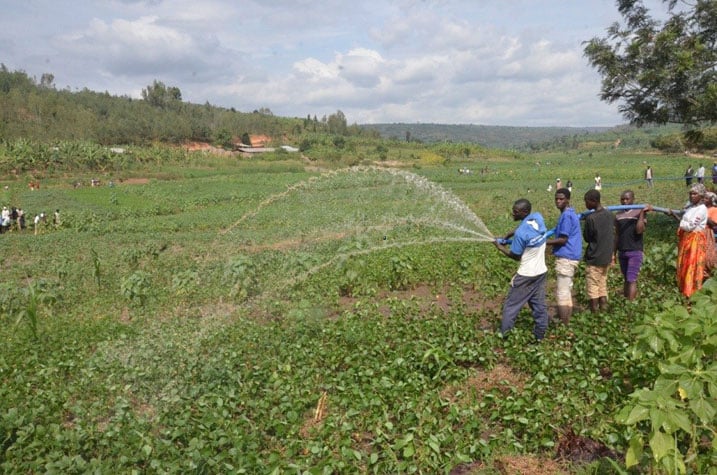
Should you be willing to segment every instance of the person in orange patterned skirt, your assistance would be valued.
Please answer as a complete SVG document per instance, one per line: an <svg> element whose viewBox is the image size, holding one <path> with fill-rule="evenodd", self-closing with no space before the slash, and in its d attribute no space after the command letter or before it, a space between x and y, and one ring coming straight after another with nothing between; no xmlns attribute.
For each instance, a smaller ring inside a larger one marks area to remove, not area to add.
<svg viewBox="0 0 717 475"><path fill-rule="evenodd" d="M670 211L670 215L679 220L678 235L677 280L680 292L689 299L693 293L700 289L704 280L708 265L708 255L711 248L714 252L714 240L707 237L712 235L711 229L707 228L707 209L704 203L704 197L707 190L703 184L693 184L689 192L689 201L684 209L677 213Z"/></svg>

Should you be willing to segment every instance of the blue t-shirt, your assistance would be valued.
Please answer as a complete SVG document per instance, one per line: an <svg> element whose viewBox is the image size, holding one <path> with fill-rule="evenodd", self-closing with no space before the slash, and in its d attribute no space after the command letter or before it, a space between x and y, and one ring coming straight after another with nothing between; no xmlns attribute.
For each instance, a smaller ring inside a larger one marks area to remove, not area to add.
<svg viewBox="0 0 717 475"><path fill-rule="evenodd" d="M529 277L539 275L546 272L545 261L544 257L547 237L546 236L547 230L542 216L537 212L530 214L524 218L514 233L510 249L513 254L522 256L517 274Z"/></svg>
<svg viewBox="0 0 717 475"><path fill-rule="evenodd" d="M547 239L545 235L547 231L542 215L537 212L533 212L524 218L516 230L514 234L510 249L515 255L522 255L526 247L538 247L544 243Z"/></svg>
<svg viewBox="0 0 717 475"><path fill-rule="evenodd" d="M573 207L568 207L560 215L555 231L555 236L560 237L564 236L568 238L565 244L553 246L553 254L557 257L573 260L580 260L582 257L582 234L579 219Z"/></svg>

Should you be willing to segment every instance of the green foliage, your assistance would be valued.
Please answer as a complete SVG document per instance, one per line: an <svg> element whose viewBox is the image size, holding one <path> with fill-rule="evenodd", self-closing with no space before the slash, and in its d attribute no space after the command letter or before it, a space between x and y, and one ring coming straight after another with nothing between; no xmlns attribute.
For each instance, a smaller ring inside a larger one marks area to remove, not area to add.
<svg viewBox="0 0 717 475"><path fill-rule="evenodd" d="M707 376L648 347L633 353L633 327L661 315L681 298L674 284L675 224L664 216L650 214L639 299L629 303L618 297L622 278L611 270L611 310L597 317L579 308L569 326L552 325L542 344L530 346L532 319L526 308L508 338L499 337L500 306L517 264L501 256L480 232L501 235L514 227L509 207L517 196L528 196L551 224L558 220L552 196L534 185L571 177L579 191L588 187L598 166L606 183L605 202L617 201L625 175L634 172L639 180L648 155L662 178L682 175L684 158L612 151L543 154L529 158L510 153L492 154L479 147L385 142L387 155L405 168L336 169L344 159L376 159L378 142L347 134L345 149L337 152L328 133L310 135L322 173L309 171L291 155L247 160L192 154L164 147L129 147L112 178L117 186L71 188L71 182L97 176L95 172L62 172L50 159L41 190L29 191L22 179L8 178L0 195L29 211L60 208L67 226L35 236L27 231L2 234L6 256L0 290L0 471L10 473L60 472L65 473L448 473L484 464L486 471L501 471L500 457L529 454L552 460L567 428L621 455L627 452L634 435L641 434L645 447L638 468L604 460L564 467L567 473L618 473L661 468L651 455L649 418L629 426L615 422L614 413L636 402L627 395L652 386L658 378L677 378L681 388L698 396L690 382ZM709 411L697 396L683 400L673 394L676 420L667 418L670 429L687 416L698 441L707 440ZM636 184L638 200L677 208L685 199L684 181L657 181L654 191ZM699 444L693 453L691 435L678 428L675 437L688 472L709 473L712 449ZM665 348L696 335L690 320L676 319L673 325L651 325ZM449 165L421 165L420 174L406 172L423 151L453 160ZM489 169L485 174L459 175L455 169L478 160ZM93 162L110 170L118 156L92 153ZM574 287L579 306L586 304L581 271ZM701 340L703 369L715 352ZM49 300L28 296L31 281ZM677 377L675 363L691 369ZM149 177L140 184L118 178ZM701 392L712 405L709 383ZM699 305L697 294L692 311L713 307ZM23 309L31 311L14 325Z"/></svg>
<svg viewBox="0 0 717 475"><path fill-rule="evenodd" d="M678 153L684 151L685 147L682 136L679 134L668 134L670 135L665 135L654 138L650 143L652 147L665 152Z"/></svg>
<svg viewBox="0 0 717 475"><path fill-rule="evenodd" d="M229 286L230 292L230 296L237 298L241 301L253 296L258 292L259 288L258 282L257 267L253 260L244 256L238 256L227 262L224 271L224 281Z"/></svg>
<svg viewBox="0 0 717 475"><path fill-rule="evenodd" d="M151 275L147 272L140 270L136 270L122 280L120 289L122 296L132 304L137 305L140 307L145 307L151 291Z"/></svg>
<svg viewBox="0 0 717 475"><path fill-rule="evenodd" d="M101 286L101 278L102 274L101 269L101 261L98 254L94 249L90 249L91 254L92 258L92 273L94 281L98 288L102 287Z"/></svg>
<svg viewBox="0 0 717 475"><path fill-rule="evenodd" d="M214 143L218 146L223 147L229 149L233 146L231 133L226 129L219 129L215 134L214 139Z"/></svg>
<svg viewBox="0 0 717 475"><path fill-rule="evenodd" d="M24 322L29 330L34 340L38 340L39 336L39 321L43 308L48 309L56 302L57 298L55 285L51 282L44 280L31 281L19 294L14 297L20 299L20 304L14 309L16 314L16 325Z"/></svg>
<svg viewBox="0 0 717 475"><path fill-rule="evenodd" d="M637 358L651 357L656 364L659 374L650 389L642 388L631 394L630 399L617 416L617 421L635 429L626 456L626 467L642 464L652 465L668 473L689 473L706 473L709 467L714 468L717 439L714 423L717 412L717 322L717 280L710 278L696 296L690 313L683 306L673 306L653 316L644 316L644 323L635 327L636 342L632 354ZM646 443L650 457L644 452Z"/></svg>

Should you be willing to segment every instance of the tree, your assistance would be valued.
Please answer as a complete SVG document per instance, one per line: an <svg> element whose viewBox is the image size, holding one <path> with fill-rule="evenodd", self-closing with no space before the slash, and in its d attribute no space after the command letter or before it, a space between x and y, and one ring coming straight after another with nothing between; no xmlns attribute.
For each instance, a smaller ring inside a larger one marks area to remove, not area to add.
<svg viewBox="0 0 717 475"><path fill-rule="evenodd" d="M342 111L338 110L335 114L332 114L328 117L327 122L329 133L341 135L346 135L348 130L346 117Z"/></svg>
<svg viewBox="0 0 717 475"><path fill-rule="evenodd" d="M49 89L54 88L54 75L50 73L43 73L41 77L40 83L40 87L43 88Z"/></svg>
<svg viewBox="0 0 717 475"><path fill-rule="evenodd" d="M142 90L141 94L143 99L149 104L155 107L164 108L171 105L175 105L181 103L181 92L179 88L175 87L168 87L161 81L154 80L153 84Z"/></svg>
<svg viewBox="0 0 717 475"><path fill-rule="evenodd" d="M602 76L601 99L609 103L622 102L617 108L630 123L640 126L649 123L680 123L694 129L717 121L717 3L713 0L695 0L691 1L663 0L668 18L662 23L651 16L641 0L617 0L618 9L625 21L624 27L617 22L607 29L608 37L592 39L585 43L584 54Z"/></svg>

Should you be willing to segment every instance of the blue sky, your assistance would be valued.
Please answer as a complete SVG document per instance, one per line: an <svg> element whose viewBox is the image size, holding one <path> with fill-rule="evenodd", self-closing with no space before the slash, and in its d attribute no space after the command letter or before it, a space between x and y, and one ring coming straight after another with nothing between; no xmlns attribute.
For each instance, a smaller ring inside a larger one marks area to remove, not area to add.
<svg viewBox="0 0 717 475"><path fill-rule="evenodd" d="M0 0L0 62L12 70L22 70L38 78L45 72L54 74L56 88L87 89L137 97L154 79L179 88L185 101L232 107L243 112L268 107L275 115L296 117L323 116L342 110L349 123L406 122L528 126L611 126L624 122L615 105L599 101L600 77L584 59L582 42L605 34L606 29L620 18L614 0L313 0L74 0ZM659 0L645 2L658 14Z"/></svg>

